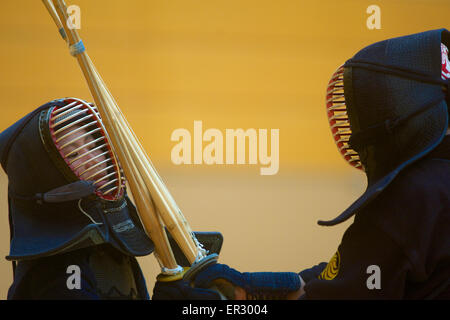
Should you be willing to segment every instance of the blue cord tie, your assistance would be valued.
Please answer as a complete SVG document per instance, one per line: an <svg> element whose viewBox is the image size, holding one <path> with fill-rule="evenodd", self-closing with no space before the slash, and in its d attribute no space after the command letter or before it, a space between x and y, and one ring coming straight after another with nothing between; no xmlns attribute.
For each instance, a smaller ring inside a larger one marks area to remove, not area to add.
<svg viewBox="0 0 450 320"><path fill-rule="evenodd" d="M70 46L69 45L70 54L75 57L77 55L85 51L85 48L83 42L80 40L79 42Z"/></svg>
<svg viewBox="0 0 450 320"><path fill-rule="evenodd" d="M59 32L64 40L66 40L66 34L64 28L60 28L59 31Z"/></svg>

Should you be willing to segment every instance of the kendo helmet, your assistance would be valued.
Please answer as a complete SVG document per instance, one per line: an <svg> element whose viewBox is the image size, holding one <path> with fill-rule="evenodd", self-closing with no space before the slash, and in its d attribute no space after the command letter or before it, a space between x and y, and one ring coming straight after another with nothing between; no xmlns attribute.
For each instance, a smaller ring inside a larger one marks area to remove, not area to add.
<svg viewBox="0 0 450 320"><path fill-rule="evenodd" d="M119 162L110 143L109 138L98 111L94 105L77 98L62 98L45 104L18 121L0 134L0 157L2 166L8 177L8 194L11 241L9 260L32 259L104 243L109 243L124 253L133 256L147 255L153 251L154 246L144 229L134 206L126 194L125 179Z"/></svg>
<svg viewBox="0 0 450 320"><path fill-rule="evenodd" d="M352 205L336 218L330 221L319 221L320 225L331 226L347 220L380 194L396 177L403 169L427 155L440 143L446 134L448 128L450 93L450 64L447 51L450 46L450 32L445 29L439 29L381 41L364 48L336 70L328 84L326 98L326 110L333 137L340 152L346 161L354 167L364 170L368 180L367 190Z"/></svg>

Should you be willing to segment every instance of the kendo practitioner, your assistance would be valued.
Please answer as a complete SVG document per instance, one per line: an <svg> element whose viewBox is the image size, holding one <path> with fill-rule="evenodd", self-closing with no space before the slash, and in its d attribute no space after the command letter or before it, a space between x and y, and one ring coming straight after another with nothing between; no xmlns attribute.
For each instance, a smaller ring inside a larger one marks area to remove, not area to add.
<svg viewBox="0 0 450 320"><path fill-rule="evenodd" d="M145 281L135 257L148 255L154 251L153 243L144 230L134 206L127 196L123 174L112 150L97 110L93 105L76 98L63 98L46 103L20 120L0 134L0 154L1 164L8 177L9 222L11 235L10 252L6 258L13 262L14 280L8 292L8 299L149 299Z"/></svg>
<svg viewBox="0 0 450 320"><path fill-rule="evenodd" d="M450 132L449 128L450 64L448 56L450 34L445 28L381 41L364 48L337 70L329 82L327 94L327 113L334 138L341 153L351 165L364 170L368 182L366 191L347 209L332 221L318 221L319 225L334 226L354 216L354 221L346 231L334 255L328 263L324 262L298 273L242 273L223 264L213 264L194 270L189 278L171 283L156 282L153 299L220 299L218 292L210 289L214 287L229 299L297 299L450 299Z"/></svg>

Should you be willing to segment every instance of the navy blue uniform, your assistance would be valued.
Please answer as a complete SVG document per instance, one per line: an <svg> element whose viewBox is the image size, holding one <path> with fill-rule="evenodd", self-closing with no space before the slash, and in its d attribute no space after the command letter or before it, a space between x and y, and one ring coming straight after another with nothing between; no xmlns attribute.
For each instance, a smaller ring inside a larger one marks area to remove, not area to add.
<svg viewBox="0 0 450 320"><path fill-rule="evenodd" d="M354 222L346 231L336 253L328 264L322 263L310 269L304 270L299 274L306 280L304 299L418 299L450 299L450 136L446 136L439 146L427 156L404 170L383 192L380 196L356 214ZM379 278L378 288L373 286L374 276Z"/></svg>
<svg viewBox="0 0 450 320"><path fill-rule="evenodd" d="M145 281L140 268L135 258L123 254L108 244L104 244L58 255L26 261L20 261L15 271L14 281L8 292L8 299L42 300L47 299L53 300L68 299L88 300L113 299L149 299ZM74 273L68 271L68 266L79 266L80 288L72 288L70 278Z"/></svg>

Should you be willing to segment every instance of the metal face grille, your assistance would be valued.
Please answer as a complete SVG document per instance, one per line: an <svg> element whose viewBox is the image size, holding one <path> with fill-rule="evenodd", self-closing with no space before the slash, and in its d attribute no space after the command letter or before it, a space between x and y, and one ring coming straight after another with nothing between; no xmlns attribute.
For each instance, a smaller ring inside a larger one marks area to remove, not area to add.
<svg viewBox="0 0 450 320"><path fill-rule="evenodd" d="M70 98L66 100L66 105L62 107L55 107L50 114L49 124L50 134L55 145L61 156L72 171L80 180L93 181L95 185L97 196L106 200L117 200L124 194L125 181L122 170L118 161L110 145L106 131L101 121L100 116L96 107L79 99Z"/></svg>
<svg viewBox="0 0 450 320"><path fill-rule="evenodd" d="M326 106L329 123L333 137L340 153L349 164L363 170L359 155L355 150L351 149L348 143L352 132L351 131L344 94L344 69L341 65L333 75L328 84L326 98Z"/></svg>

